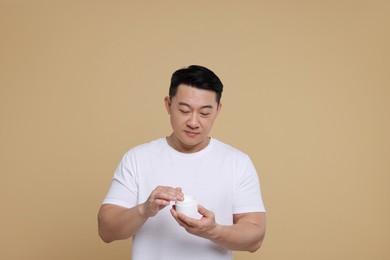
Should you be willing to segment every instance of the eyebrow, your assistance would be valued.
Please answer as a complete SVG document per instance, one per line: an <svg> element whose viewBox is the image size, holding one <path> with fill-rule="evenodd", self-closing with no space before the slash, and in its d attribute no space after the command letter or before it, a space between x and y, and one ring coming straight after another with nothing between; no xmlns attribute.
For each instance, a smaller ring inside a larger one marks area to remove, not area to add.
<svg viewBox="0 0 390 260"><path fill-rule="evenodd" d="M185 106L190 108L192 107L188 104L184 102L179 102L179 106ZM211 109L214 107L211 105L203 105L205 106L201 106L200 110L201 109L209 108Z"/></svg>

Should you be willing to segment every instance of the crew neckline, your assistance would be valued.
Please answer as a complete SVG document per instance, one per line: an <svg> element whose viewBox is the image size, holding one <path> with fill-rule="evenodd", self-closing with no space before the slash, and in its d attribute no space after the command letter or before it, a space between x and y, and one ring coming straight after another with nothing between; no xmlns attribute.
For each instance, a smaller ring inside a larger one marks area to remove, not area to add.
<svg viewBox="0 0 390 260"><path fill-rule="evenodd" d="M208 137L210 138L208 145L201 150L193 153L186 153L180 152L175 149L171 146L169 144L167 140L167 137L163 138L162 139L164 145L168 147L168 151L175 156L185 159L193 159L198 158L202 156L206 153L213 147L215 141L212 137Z"/></svg>

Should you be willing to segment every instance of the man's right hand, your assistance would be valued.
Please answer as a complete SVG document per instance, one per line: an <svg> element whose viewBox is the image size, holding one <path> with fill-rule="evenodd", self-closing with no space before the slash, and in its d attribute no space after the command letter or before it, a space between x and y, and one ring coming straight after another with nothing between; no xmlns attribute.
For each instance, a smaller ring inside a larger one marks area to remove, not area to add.
<svg viewBox="0 0 390 260"><path fill-rule="evenodd" d="M156 215L159 211L169 205L171 201L178 201L176 200L183 201L184 199L184 195L181 188L178 187L176 188L165 186L157 186L151 193L147 200L139 206L140 214L146 217L152 217Z"/></svg>
<svg viewBox="0 0 390 260"><path fill-rule="evenodd" d="M171 201L184 200L184 196L181 188L177 188L161 186L157 186L151 193L148 199L143 203L131 208L127 208L111 204L105 204L101 206L98 214L99 234L102 240L108 243L115 240L126 239L134 235L138 231L148 218L156 215L160 210L169 205Z"/></svg>

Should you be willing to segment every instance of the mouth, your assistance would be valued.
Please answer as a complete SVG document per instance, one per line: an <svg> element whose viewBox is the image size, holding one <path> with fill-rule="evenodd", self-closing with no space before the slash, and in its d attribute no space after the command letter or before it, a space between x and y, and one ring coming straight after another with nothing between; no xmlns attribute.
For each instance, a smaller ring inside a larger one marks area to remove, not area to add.
<svg viewBox="0 0 390 260"><path fill-rule="evenodd" d="M191 131L183 131L185 132L187 136L192 137L194 137L198 135L199 133Z"/></svg>

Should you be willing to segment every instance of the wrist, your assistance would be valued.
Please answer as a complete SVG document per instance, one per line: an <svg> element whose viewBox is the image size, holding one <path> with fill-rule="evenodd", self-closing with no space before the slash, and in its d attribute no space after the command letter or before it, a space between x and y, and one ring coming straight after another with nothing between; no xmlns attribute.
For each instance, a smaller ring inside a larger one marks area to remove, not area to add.
<svg viewBox="0 0 390 260"><path fill-rule="evenodd" d="M148 218L145 207L145 203L141 203L143 204L139 204L137 207L138 214L143 218Z"/></svg>
<svg viewBox="0 0 390 260"><path fill-rule="evenodd" d="M218 241L221 236L222 236L221 234L223 231L223 226L218 224L214 224L216 225L211 229L209 234L210 240L214 241Z"/></svg>

